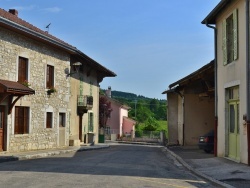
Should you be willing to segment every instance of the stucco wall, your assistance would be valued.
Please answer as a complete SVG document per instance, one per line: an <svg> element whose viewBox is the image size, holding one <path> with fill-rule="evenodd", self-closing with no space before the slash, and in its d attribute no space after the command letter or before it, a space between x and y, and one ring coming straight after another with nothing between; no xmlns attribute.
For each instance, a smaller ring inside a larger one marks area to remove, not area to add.
<svg viewBox="0 0 250 188"><path fill-rule="evenodd" d="M111 114L111 118L109 118L107 122L107 126L109 126L112 134L120 134L121 136L120 125L120 108L117 104L116 106L116 103L111 102L111 108L112 110Z"/></svg>
<svg viewBox="0 0 250 188"><path fill-rule="evenodd" d="M25 96L16 103L16 106L25 106L30 107L30 121L29 134L14 134L14 111L13 109L12 114L8 115L7 122L7 131L6 145L8 151L18 151L42 149L54 148L59 147L59 129L58 125L59 117L59 112L63 112L66 113L66 125L64 133L65 141L64 146L68 145L68 134L69 130L68 119L68 114L69 110L68 106L69 100L69 83L67 79L65 79L65 74L64 70L69 67L69 55L51 47L31 39L12 32L1 27L0 30L0 79L3 79L13 81L17 81L18 56L28 58L29 64L29 79L30 87L36 91L35 95ZM46 68L47 64L54 66L55 76L55 86L58 91L50 96L47 95L45 82L46 76ZM46 112L53 112L53 128L45 128Z"/></svg>
<svg viewBox="0 0 250 188"><path fill-rule="evenodd" d="M195 94L185 94L184 96L185 100L184 111L185 114L184 127L185 136L184 141L184 145L189 146L197 146L199 137L200 136L214 129L214 99L204 98L199 98L199 96Z"/></svg>
<svg viewBox="0 0 250 188"><path fill-rule="evenodd" d="M246 30L245 23L246 25L245 16L245 1L239 0L234 3L221 14L216 20L217 24L218 34L217 48L218 60L218 135L224 135L222 136L218 136L218 156L222 157L227 156L227 151L228 141L225 136L228 130L227 121L225 115L226 107L225 90L230 87L239 86L240 102L239 118L240 124L240 161L247 164L247 141L246 128L243 124L244 122L242 117L246 112L246 57L246 34ZM227 65L223 65L222 37L222 21L228 17L236 7L238 10L238 42L239 54L237 60Z"/></svg>
<svg viewBox="0 0 250 188"><path fill-rule="evenodd" d="M80 89L82 93L82 95L88 95L93 96L93 108L89 110L88 111L88 112L83 114L82 121L82 138L84 142L84 138L85 136L85 141L86 143L88 139L87 137L87 133L94 133L95 135L95 143L99 142L98 141L99 123L99 86L97 82L97 75L95 71L91 71L91 74L87 76L87 70L86 66L82 73L81 71L68 78L70 81L71 85L70 94L71 98L70 109L71 109L70 116L70 140L78 140L79 138L79 116L77 113L77 96L80 95ZM88 113L91 112L94 114L94 128L93 132L89 131L88 128Z"/></svg>
<svg viewBox="0 0 250 188"><path fill-rule="evenodd" d="M168 109L168 140L169 144L176 144L178 139L178 95L174 93L167 93Z"/></svg>

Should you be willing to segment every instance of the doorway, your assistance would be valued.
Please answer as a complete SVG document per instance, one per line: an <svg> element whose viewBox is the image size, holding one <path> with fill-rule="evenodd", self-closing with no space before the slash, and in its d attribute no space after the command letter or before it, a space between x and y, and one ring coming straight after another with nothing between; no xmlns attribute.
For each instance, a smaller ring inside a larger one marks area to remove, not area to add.
<svg viewBox="0 0 250 188"><path fill-rule="evenodd" d="M239 161L240 161L240 140L239 113L239 108L240 104L239 97L239 87L228 88L228 99L229 97L228 104L228 148L228 157L234 160Z"/></svg>

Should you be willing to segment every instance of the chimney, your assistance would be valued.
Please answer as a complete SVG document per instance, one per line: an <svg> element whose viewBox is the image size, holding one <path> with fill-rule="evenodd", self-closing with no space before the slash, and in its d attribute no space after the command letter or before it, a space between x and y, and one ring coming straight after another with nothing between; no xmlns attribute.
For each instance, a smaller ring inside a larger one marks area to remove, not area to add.
<svg viewBox="0 0 250 188"><path fill-rule="evenodd" d="M14 14L12 15L18 16L18 11L15 9L9 9L9 13Z"/></svg>
<svg viewBox="0 0 250 188"><path fill-rule="evenodd" d="M111 97L111 87L109 86L107 91L106 89L106 94L110 99Z"/></svg>

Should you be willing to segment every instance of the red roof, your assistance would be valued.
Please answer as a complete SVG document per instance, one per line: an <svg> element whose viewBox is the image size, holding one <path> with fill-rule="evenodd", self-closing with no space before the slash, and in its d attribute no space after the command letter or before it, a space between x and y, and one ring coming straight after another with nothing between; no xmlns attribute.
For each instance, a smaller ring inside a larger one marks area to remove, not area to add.
<svg viewBox="0 0 250 188"><path fill-rule="evenodd" d="M47 32L42 30L27 22L18 17L18 16L11 13L0 8L0 16L9 20L15 23L25 27L31 30L39 33L46 36L59 42L74 48L76 48L63 41L59 39L52 35L51 35Z"/></svg>

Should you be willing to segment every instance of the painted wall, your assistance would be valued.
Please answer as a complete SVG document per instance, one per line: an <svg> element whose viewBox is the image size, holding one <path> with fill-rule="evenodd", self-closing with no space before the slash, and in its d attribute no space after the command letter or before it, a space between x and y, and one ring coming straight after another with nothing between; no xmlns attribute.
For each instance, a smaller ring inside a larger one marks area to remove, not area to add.
<svg viewBox="0 0 250 188"><path fill-rule="evenodd" d="M121 120L120 115L120 105L115 104L117 103L111 102L111 110L112 108L111 116L107 121L107 126L110 127L110 130L112 134L118 134L122 135L122 133L120 129L121 125L120 118Z"/></svg>
<svg viewBox="0 0 250 188"><path fill-rule="evenodd" d="M240 102L239 118L240 124L240 162L247 163L247 141L246 126L244 126L243 115L246 114L246 59L246 37L245 5L245 1L243 0L236 1L219 16L216 21L216 26L218 30L217 48L218 60L218 123L218 135L224 135L218 137L218 156L223 157L228 155L228 141L227 136L228 130L227 119L225 113L228 109L226 108L226 104L225 93L226 89L235 86L239 86ZM236 7L238 10L238 44L239 42L238 49L239 47L238 59L231 63L224 66L223 63L222 38L222 21L228 17Z"/></svg>
<svg viewBox="0 0 250 188"><path fill-rule="evenodd" d="M174 93L167 93L168 108L167 112L168 110L168 142L171 146L171 144L176 144L178 139L178 95Z"/></svg>
<svg viewBox="0 0 250 188"><path fill-rule="evenodd" d="M70 77L68 78L70 81L71 85L70 94L71 98L70 105L71 112L70 113L70 140L79 140L79 116L77 113L77 96L81 94L82 95L88 95L93 96L93 108L87 111L89 112L85 113L84 113L82 117L82 141L86 143L88 143L88 133L93 133L95 136L95 143L98 143L99 123L99 85L97 82L97 73L93 70L87 77L87 68L83 61L82 63L84 67L83 70L78 73L74 74ZM93 132L89 130L88 125L88 113L92 112L94 116L94 128Z"/></svg>
<svg viewBox="0 0 250 188"><path fill-rule="evenodd" d="M184 110L183 107L184 99L180 96L178 94L177 98L178 96L178 104L177 102L178 108L178 113L177 111L178 115L178 138L179 144L183 145L183 133L184 129L183 131L184 117L183 118L184 114Z"/></svg>
<svg viewBox="0 0 250 188"><path fill-rule="evenodd" d="M123 133L126 134L131 134L134 139L135 127L136 122L133 120L129 118L125 117L123 117Z"/></svg>
<svg viewBox="0 0 250 188"><path fill-rule="evenodd" d="M197 146L199 137L200 136L214 129L214 99L204 98L199 98L199 96L195 94L184 94L185 100L184 110L185 116L184 125L185 123L184 130L185 134L184 143L185 146Z"/></svg>

